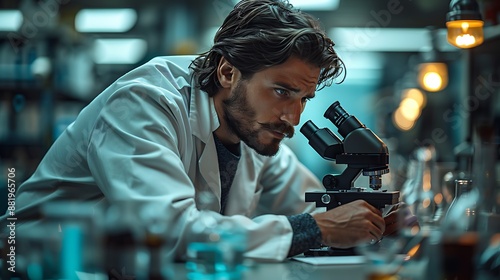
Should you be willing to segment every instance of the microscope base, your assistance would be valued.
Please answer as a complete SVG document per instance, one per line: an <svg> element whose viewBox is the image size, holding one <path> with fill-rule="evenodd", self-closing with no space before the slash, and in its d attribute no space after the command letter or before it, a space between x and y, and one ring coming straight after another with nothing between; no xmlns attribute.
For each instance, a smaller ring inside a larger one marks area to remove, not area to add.
<svg viewBox="0 0 500 280"><path fill-rule="evenodd" d="M361 255L355 251L355 248L347 248L343 249L330 247L320 247L322 248L314 249L309 249L308 251L304 252L304 256L316 257L319 256L350 256Z"/></svg>

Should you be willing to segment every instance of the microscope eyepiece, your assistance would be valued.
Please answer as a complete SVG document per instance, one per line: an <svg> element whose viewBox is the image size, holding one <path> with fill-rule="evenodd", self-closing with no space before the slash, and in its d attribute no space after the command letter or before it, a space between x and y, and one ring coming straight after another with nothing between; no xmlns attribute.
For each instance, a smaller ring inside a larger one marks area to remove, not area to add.
<svg viewBox="0 0 500 280"><path fill-rule="evenodd" d="M308 121L301 127L300 131L309 141L315 133L317 132L319 128L311 121Z"/></svg>
<svg viewBox="0 0 500 280"><path fill-rule="evenodd" d="M351 132L359 128L364 127L364 125L355 117L346 112L340 104L339 101L336 101L328 108L324 115L324 117L328 119L338 128L338 132L344 137L345 137Z"/></svg>
<svg viewBox="0 0 500 280"><path fill-rule="evenodd" d="M344 121L350 116L342 107L339 102L340 101L335 101L327 110L324 115L324 117L330 120L337 128L341 126Z"/></svg>
<svg viewBox="0 0 500 280"><path fill-rule="evenodd" d="M309 143L319 155L326 159L335 160L335 156L343 152L342 145L342 140L327 128L323 128L319 129L313 122L309 120L301 127L300 131L309 141Z"/></svg>

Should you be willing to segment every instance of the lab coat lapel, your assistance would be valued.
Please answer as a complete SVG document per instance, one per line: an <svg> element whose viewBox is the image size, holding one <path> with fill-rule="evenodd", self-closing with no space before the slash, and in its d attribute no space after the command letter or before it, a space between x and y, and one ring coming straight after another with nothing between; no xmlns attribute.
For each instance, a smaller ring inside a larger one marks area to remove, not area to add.
<svg viewBox="0 0 500 280"><path fill-rule="evenodd" d="M219 167L217 157L217 152L215 146L214 140L212 135L208 140L198 161L200 169L200 173L205 181L209 188L217 198L217 202L221 200L221 193L220 182ZM220 210L220 203L218 203L219 212Z"/></svg>
<svg viewBox="0 0 500 280"><path fill-rule="evenodd" d="M200 90L193 85L190 103L190 123L193 130L193 135L201 141L197 145L197 150L196 152L198 160L199 171L204 182L198 182L206 185L210 191L214 194L217 199L217 205L213 205L209 208L215 209L216 208L220 209L220 200L221 194L219 169L217 157L217 153L213 136L213 131L220 125L213 101L213 99L209 97L207 93ZM201 186L196 186L197 189L205 189Z"/></svg>

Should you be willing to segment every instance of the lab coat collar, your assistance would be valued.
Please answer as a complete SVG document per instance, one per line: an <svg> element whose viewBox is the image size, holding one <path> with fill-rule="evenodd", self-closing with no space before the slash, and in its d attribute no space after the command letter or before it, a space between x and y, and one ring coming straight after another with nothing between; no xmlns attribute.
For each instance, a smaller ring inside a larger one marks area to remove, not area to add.
<svg viewBox="0 0 500 280"><path fill-rule="evenodd" d="M217 113L215 109L213 98L209 97L207 93L201 90L196 86L194 80L191 85L190 110L190 123L193 130L193 135L200 139L200 140L205 143L206 145L210 138L214 138L212 134L220 125ZM209 118L206 120L207 116ZM207 121L200 121L205 120Z"/></svg>

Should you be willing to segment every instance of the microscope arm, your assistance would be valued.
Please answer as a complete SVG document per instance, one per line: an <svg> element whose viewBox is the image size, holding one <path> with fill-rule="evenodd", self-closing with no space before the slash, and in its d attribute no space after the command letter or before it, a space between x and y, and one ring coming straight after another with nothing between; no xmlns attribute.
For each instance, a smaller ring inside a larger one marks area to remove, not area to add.
<svg viewBox="0 0 500 280"><path fill-rule="evenodd" d="M362 170L358 168L352 168L348 166L343 172L339 175L328 174L324 176L322 182L325 189L330 190L348 190L354 187L354 182L359 176Z"/></svg>

